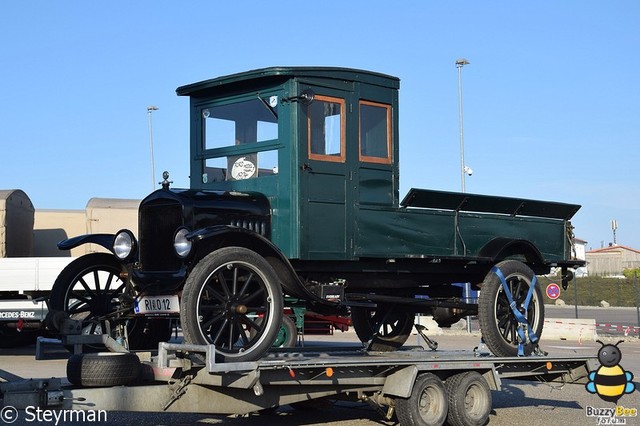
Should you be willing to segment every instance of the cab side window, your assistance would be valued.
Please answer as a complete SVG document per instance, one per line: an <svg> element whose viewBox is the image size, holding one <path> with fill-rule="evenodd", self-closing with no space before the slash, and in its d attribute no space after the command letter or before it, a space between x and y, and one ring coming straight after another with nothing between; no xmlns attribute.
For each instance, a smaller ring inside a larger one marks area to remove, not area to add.
<svg viewBox="0 0 640 426"><path fill-rule="evenodd" d="M310 159L337 162L345 162L345 103L344 99L330 97L317 95L312 103L308 107L308 150Z"/></svg>
<svg viewBox="0 0 640 426"><path fill-rule="evenodd" d="M391 132L391 109L390 105L383 104L367 101L360 101L359 108L359 121L360 125L359 130L359 138L360 144L359 157L360 161L385 164L391 164L392 141Z"/></svg>

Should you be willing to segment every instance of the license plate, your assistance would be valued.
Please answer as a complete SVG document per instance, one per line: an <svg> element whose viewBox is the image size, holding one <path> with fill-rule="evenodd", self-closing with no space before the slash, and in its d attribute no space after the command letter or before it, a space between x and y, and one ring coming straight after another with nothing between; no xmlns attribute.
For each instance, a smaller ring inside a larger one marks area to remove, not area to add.
<svg viewBox="0 0 640 426"><path fill-rule="evenodd" d="M166 296L143 296L136 300L134 309L137 314L175 314L179 313L179 299L177 295L168 295Z"/></svg>

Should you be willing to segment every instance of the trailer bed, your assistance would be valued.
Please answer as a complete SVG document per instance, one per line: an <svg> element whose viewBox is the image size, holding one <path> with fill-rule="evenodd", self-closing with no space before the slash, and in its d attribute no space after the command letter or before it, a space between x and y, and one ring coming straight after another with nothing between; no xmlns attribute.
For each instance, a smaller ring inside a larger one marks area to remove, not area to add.
<svg viewBox="0 0 640 426"><path fill-rule="evenodd" d="M586 383L588 373L594 369L596 357L553 357L543 356L500 358L469 351L431 351L416 347L393 352L369 352L360 347L293 349L273 350L259 361L216 364L213 360L211 347L165 343L161 343L158 355L151 358L149 353L141 354L142 373L136 383L124 386L81 387L68 385L61 379L22 380L9 374L6 382L0 384L4 404L16 407L40 406L71 410L89 410L227 414L244 414L326 397L369 402L393 415L394 401L411 399L417 378L425 373L434 375L446 383L448 379L465 372L473 371L482 375L491 390L500 390L503 379L517 379L567 383ZM198 352L205 355L205 362L199 365L191 361L192 355Z"/></svg>

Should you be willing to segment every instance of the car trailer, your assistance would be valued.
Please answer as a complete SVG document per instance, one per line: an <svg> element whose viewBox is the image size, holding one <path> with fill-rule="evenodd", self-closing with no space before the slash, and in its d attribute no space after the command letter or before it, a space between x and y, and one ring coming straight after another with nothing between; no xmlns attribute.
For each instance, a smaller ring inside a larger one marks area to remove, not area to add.
<svg viewBox="0 0 640 426"><path fill-rule="evenodd" d="M442 351L411 347L393 352L371 352L362 347L302 348L274 349L259 361L222 363L215 363L215 347L211 345L189 345L162 342L159 346L158 355L152 357L150 352L119 352L74 354L68 361L67 374L70 385L60 378L40 379L23 379L0 369L0 393L3 405L23 409L34 406L54 410L86 410L226 414L242 414L274 410L281 406L323 398L368 402L388 420L395 414L402 425L439 425L447 421L453 425L479 425L485 423L492 409L491 390L500 390L502 379L513 379L568 383L586 383L589 372L595 369L596 357L560 357L538 356L500 358L474 351Z"/></svg>

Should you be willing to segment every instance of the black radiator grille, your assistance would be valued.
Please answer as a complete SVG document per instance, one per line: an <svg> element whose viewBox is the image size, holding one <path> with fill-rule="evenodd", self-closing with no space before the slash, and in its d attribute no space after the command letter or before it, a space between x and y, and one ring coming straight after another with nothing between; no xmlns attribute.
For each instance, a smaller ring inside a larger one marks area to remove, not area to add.
<svg viewBox="0 0 640 426"><path fill-rule="evenodd" d="M182 205L176 202L165 201L161 203L155 203L147 205L141 208L140 213L139 233L140 247L140 260L143 271L175 271L179 269L181 265L181 261L176 255L173 246L173 240L176 230L183 224L182 209Z"/></svg>

